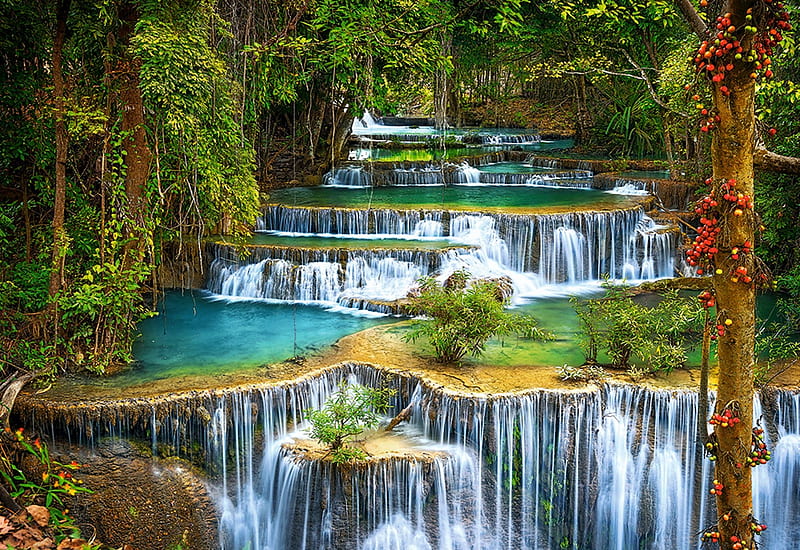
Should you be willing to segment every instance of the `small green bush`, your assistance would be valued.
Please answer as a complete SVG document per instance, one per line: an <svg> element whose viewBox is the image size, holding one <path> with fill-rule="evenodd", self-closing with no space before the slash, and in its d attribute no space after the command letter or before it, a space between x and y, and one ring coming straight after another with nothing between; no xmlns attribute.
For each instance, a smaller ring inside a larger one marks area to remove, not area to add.
<svg viewBox="0 0 800 550"><path fill-rule="evenodd" d="M634 294L629 286L605 282L606 295L602 298L586 300L573 298L572 302L578 316L582 332L580 343L588 361L596 362L600 353L606 354L615 368L634 369L639 374L662 370L668 372L685 364L690 349L700 341L702 335L703 319L702 307L695 298L681 297L677 291L666 291L653 305L644 305L634 301Z"/></svg>
<svg viewBox="0 0 800 550"><path fill-rule="evenodd" d="M327 399L321 409L305 409L304 416L311 424L308 433L312 438L329 447L333 462L338 463L364 458L364 452L358 449L349 448L344 445L348 439L361 434L366 430L377 427L380 421L380 416L390 408L389 400L397 392L388 388L372 388L358 384L352 384L342 381L336 392Z"/></svg>
<svg viewBox="0 0 800 550"><path fill-rule="evenodd" d="M427 319L415 321L412 329L404 338L409 341L415 341L422 336L426 337L434 349L437 360L444 362L457 362L467 354L478 356L484 351L486 342L492 337L514 334L533 339L543 340L551 338L550 334L538 328L536 320L532 316L512 314L504 310L510 293L505 280L471 280L467 271L459 271L452 274L444 285L440 285L434 278L426 277L419 280L420 289L418 295L411 298L410 313L427 317Z"/></svg>

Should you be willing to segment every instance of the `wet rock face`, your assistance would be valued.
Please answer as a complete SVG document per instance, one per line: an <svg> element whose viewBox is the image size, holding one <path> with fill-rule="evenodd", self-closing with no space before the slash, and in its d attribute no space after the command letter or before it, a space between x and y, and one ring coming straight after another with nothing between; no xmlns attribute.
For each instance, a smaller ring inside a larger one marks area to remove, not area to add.
<svg viewBox="0 0 800 550"><path fill-rule="evenodd" d="M94 493L82 496L70 507L80 526L91 525L96 529L95 537L114 548L123 547L138 550L162 550L173 548L200 550L212 550L218 547L216 514L203 482L187 463L179 459L157 460L137 451L127 442L117 440L99 445L94 452L69 449L64 452L84 465L77 474ZM87 537L92 533L85 529Z"/></svg>

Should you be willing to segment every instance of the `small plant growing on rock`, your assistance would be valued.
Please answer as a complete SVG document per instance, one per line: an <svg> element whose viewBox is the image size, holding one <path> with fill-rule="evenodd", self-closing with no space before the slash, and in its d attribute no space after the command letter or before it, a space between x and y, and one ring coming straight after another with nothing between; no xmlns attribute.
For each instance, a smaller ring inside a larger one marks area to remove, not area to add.
<svg viewBox="0 0 800 550"><path fill-rule="evenodd" d="M573 366L565 364L560 367L556 367L557 374L561 380L566 381L584 382L589 381L601 381L607 379L608 375L602 367L595 364L589 363L578 366Z"/></svg>
<svg viewBox="0 0 800 550"><path fill-rule="evenodd" d="M366 454L363 450L346 446L347 440L362 433L366 430L377 427L380 421L380 415L385 413L390 407L389 399L397 392L388 388L372 388L358 384L353 384L342 381L339 385L338 390L326 400L321 409L305 409L304 416L311 424L308 433L312 438L329 447L333 463L341 463L365 458Z"/></svg>
<svg viewBox="0 0 800 550"><path fill-rule="evenodd" d="M415 341L422 336L426 337L434 349L437 360L444 362L457 362L468 354L478 356L484 351L486 342L492 337L514 334L538 340L551 339L550 334L538 328L536 320L529 316L510 313L504 310L511 294L511 284L507 279L484 279L470 280L470 274L465 271L456 271L441 285L433 277L425 277L419 280L419 291L410 297L410 312L427 318L416 322L411 331L405 336L406 340Z"/></svg>

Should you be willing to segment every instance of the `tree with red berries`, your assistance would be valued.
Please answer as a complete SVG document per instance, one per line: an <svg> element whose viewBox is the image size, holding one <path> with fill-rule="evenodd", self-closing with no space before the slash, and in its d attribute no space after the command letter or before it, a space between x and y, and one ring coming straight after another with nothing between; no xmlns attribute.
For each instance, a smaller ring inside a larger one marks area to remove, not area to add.
<svg viewBox="0 0 800 550"><path fill-rule="evenodd" d="M682 13L702 42L693 60L699 79L710 86L712 106L699 105L701 130L711 134L712 175L707 181L709 193L698 205L697 211L701 218L698 236L688 255L689 262L713 277L713 293L704 293L701 299L707 307L717 306L716 331L719 373L715 410L710 422L715 428L707 443L708 452L715 460L715 477L711 490L717 505L717 523L704 532L703 540L717 542L723 550L744 550L758 547L754 536L766 528L753 515L750 468L765 463L769 455L758 428L753 429L753 382L755 335L755 298L757 287L768 281L768 273L753 253L760 223L754 210L754 168L800 174L800 160L773 154L762 148L757 130L754 102L757 79L772 77L772 57L785 32L791 30L788 13L780 2L771 0L728 0L722 12L704 17L689 0L678 0ZM708 0L700 0L701 7L710 8Z"/></svg>

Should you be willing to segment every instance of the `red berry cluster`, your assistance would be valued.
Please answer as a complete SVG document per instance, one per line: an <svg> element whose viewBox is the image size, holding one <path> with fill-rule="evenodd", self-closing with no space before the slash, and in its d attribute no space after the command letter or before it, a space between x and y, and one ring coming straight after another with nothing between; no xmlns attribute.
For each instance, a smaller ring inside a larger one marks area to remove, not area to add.
<svg viewBox="0 0 800 550"><path fill-rule="evenodd" d="M717 323L715 329L716 327L716 334L711 333L711 339L716 340L718 336L722 336L725 334L725 330L727 326L731 326L733 323L732 319L726 318L722 321ZM712 418L712 420L719 415L715 414ZM708 421L712 424L716 422Z"/></svg>
<svg viewBox="0 0 800 550"><path fill-rule="evenodd" d="M764 464L771 459L771 454L763 440L763 436L764 430L760 428L753 428L753 448L749 456L745 460L746 465L752 467Z"/></svg>
<svg viewBox="0 0 800 550"><path fill-rule="evenodd" d="M731 548L735 550L750 550L749 547L745 546L744 545L739 537L733 534L730 538L731 544L732 542Z"/></svg>
<svg viewBox="0 0 800 550"><path fill-rule="evenodd" d="M752 197L743 193L736 191L736 179L730 179L720 185L720 190L722 194L722 198L726 201L732 203L733 210L733 214L737 216L743 215L745 209L753 209Z"/></svg>
<svg viewBox="0 0 800 550"><path fill-rule="evenodd" d="M712 487L709 492L709 493L714 495L721 496L723 493L724 485L721 483L716 479L714 479L712 483Z"/></svg>
<svg viewBox="0 0 800 550"><path fill-rule="evenodd" d="M703 41L694 59L697 71L706 71L715 83L724 80L726 71L730 72L734 69L733 60L738 53L740 58L745 49L735 34L738 28L731 24L731 13L727 13L723 16L717 17L715 26L717 31L713 38ZM733 52L733 58L727 54Z"/></svg>
<svg viewBox="0 0 800 550"><path fill-rule="evenodd" d="M708 262L706 261L719 251L716 245L716 239L721 230L719 225L719 221L713 211L718 205L718 201L713 197L713 190L710 194L699 201L694 212L701 216L700 221L700 225L697 229L697 235L692 247L687 253L687 263L691 266L699 266L697 270L698 274L704 274L704 267Z"/></svg>
<svg viewBox="0 0 800 550"><path fill-rule="evenodd" d="M758 534L767 529L767 525L765 524L760 524L756 521L752 521L750 525L750 527L751 531L757 534Z"/></svg>
<svg viewBox="0 0 800 550"><path fill-rule="evenodd" d="M745 255L752 252L752 245L749 241L745 241L742 245L733 247L731 250L731 259L735 260L739 259L741 255Z"/></svg>
<svg viewBox="0 0 800 550"><path fill-rule="evenodd" d="M705 309L709 309L715 306L716 303L714 294L710 291L703 291L698 297L702 305Z"/></svg>
<svg viewBox="0 0 800 550"><path fill-rule="evenodd" d="M720 539L720 535L719 531L707 531L703 533L702 538L705 543L709 541L713 543L718 543Z"/></svg>
<svg viewBox="0 0 800 550"><path fill-rule="evenodd" d="M774 72L769 68L774 49L783 38L783 32L790 30L789 16L782 3L770 0L763 1L747 11L744 24L738 27L732 24L732 16L729 12L717 17L710 37L702 42L693 59L697 73L705 75L718 84L725 80L726 76L743 63L749 63L750 77L754 79L758 77L758 71L763 70L764 78L771 78ZM705 132L714 129L720 118L699 102L697 108L702 116L700 123L700 130ZM720 85L719 90L723 96L731 95L728 86ZM701 0L700 4L704 7L708 5L708 0ZM692 99L697 102L700 97L695 94ZM771 129L769 134L774 136L775 130Z"/></svg>
<svg viewBox="0 0 800 550"><path fill-rule="evenodd" d="M709 421L709 424L718 425L721 427L732 427L741 422L741 418L739 417L738 410L729 408L725 408L721 413L714 413Z"/></svg>

